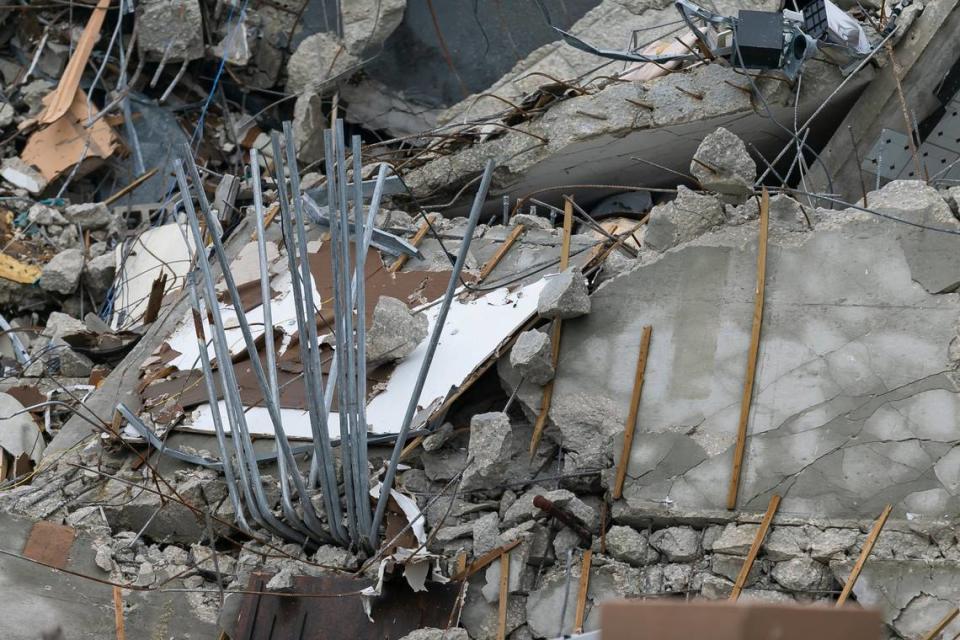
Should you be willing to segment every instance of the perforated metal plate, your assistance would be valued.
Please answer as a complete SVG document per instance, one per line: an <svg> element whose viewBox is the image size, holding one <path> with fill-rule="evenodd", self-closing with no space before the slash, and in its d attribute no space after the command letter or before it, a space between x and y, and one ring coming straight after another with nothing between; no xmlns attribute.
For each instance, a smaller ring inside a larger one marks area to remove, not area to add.
<svg viewBox="0 0 960 640"><path fill-rule="evenodd" d="M899 179L920 179L927 180L936 177L945 177L944 171L960 157L958 153L931 144L923 143L918 150L923 173L920 177L916 175L916 168L911 159L907 166L900 174Z"/></svg>
<svg viewBox="0 0 960 640"><path fill-rule="evenodd" d="M945 113L934 129L926 139L925 142L960 154L960 100L955 99L948 103L945 108Z"/></svg>
<svg viewBox="0 0 960 640"><path fill-rule="evenodd" d="M906 135L890 129L883 129L879 138L865 158L862 163L862 168L885 179L892 180L897 179L913 162L909 147L909 142Z"/></svg>

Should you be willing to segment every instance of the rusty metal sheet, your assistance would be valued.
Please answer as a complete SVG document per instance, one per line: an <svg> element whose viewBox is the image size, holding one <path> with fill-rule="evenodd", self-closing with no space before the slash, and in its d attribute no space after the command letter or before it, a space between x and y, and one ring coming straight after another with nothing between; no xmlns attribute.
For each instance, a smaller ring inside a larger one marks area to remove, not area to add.
<svg viewBox="0 0 960 640"><path fill-rule="evenodd" d="M298 576L293 579L293 594L318 594L313 597L307 595L289 596L246 594L243 601L232 640L336 640L370 638L381 640L397 640L414 630L425 627L445 628L460 588L460 583L437 584L432 582L426 592L413 592L404 580L384 582L383 595L372 602L373 623L367 618L358 591L372 584L371 580L342 576ZM252 575L248 585L248 591L264 591L270 575L257 573ZM319 594L346 594L341 597L324 597Z"/></svg>
<svg viewBox="0 0 960 640"><path fill-rule="evenodd" d="M27 541L22 551L23 555L36 561L58 568L65 568L67 564L76 533L72 527L61 525L46 521L41 521L34 524Z"/></svg>

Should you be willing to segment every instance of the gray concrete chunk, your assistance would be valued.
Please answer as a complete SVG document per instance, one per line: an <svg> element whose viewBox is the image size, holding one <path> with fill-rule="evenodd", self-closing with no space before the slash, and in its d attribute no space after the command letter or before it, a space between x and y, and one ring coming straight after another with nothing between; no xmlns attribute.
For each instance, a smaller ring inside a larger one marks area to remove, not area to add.
<svg viewBox="0 0 960 640"><path fill-rule="evenodd" d="M648 536L646 532L641 532L627 526L615 525L606 532L606 549L608 554L617 559L635 566L641 566L657 562L659 555L648 543Z"/></svg>
<svg viewBox="0 0 960 640"><path fill-rule="evenodd" d="M63 215L70 224L76 224L85 229L98 229L108 227L113 220L113 215L107 206L101 202L92 202L69 205L64 210Z"/></svg>
<svg viewBox="0 0 960 640"><path fill-rule="evenodd" d="M700 236L708 231L721 225L724 221L724 207L715 196L696 193L681 185L678 189L676 198L672 201L655 206L651 211L644 238L645 247L662 252Z"/></svg>
<svg viewBox="0 0 960 640"><path fill-rule="evenodd" d="M694 155L690 165L690 171L705 189L718 193L743 199L750 194L756 175L756 164L749 154L743 141L725 128L719 127L712 133L705 137Z"/></svg>
<svg viewBox="0 0 960 640"><path fill-rule="evenodd" d="M832 579L826 566L810 558L801 557L776 564L771 572L771 577L783 587L792 591L812 591L822 589L828 586Z"/></svg>
<svg viewBox="0 0 960 640"><path fill-rule="evenodd" d="M368 366L373 367L392 361L398 360L410 354L426 336L428 331L428 321L424 315L412 313L405 303L400 300L386 296L381 296L375 308L371 325L367 328L366 355Z"/></svg>
<svg viewBox="0 0 960 640"><path fill-rule="evenodd" d="M510 352L510 364L518 370L525 380L538 385L543 385L553 379L555 371L552 361L552 350L550 337L546 333L536 330L524 331L519 335Z"/></svg>
<svg viewBox="0 0 960 640"><path fill-rule="evenodd" d="M503 484L510 462L510 440L511 428L510 419L505 413L492 412L472 416L470 428L469 456L473 461L463 474L462 487L466 490L497 487Z"/></svg>
<svg viewBox="0 0 960 640"><path fill-rule="evenodd" d="M700 551L700 533L690 527L678 526L659 530L653 533L650 538L650 545L661 552L672 562L686 562L696 559Z"/></svg>
<svg viewBox="0 0 960 640"><path fill-rule="evenodd" d="M69 295L75 291L81 278L84 261L83 253L78 249L67 249L54 256L44 267L42 271L39 286L47 291L64 295Z"/></svg>
<svg viewBox="0 0 960 640"><path fill-rule="evenodd" d="M538 300L538 312L541 317L552 319L567 319L589 314L591 306L589 294L584 277L576 267L571 267L564 271L548 278Z"/></svg>

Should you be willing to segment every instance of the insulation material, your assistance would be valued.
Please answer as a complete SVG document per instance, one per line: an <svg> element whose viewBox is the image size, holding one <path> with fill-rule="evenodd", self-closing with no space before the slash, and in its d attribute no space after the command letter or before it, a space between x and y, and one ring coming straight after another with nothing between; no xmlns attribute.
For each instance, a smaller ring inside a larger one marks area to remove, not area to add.
<svg viewBox="0 0 960 640"><path fill-rule="evenodd" d="M513 291L503 287L472 300L455 300L450 309L432 365L427 376L418 404L421 409L438 407L536 313L538 296L546 281L540 280ZM383 391L374 397L367 405L367 419L371 434L392 434L398 432L421 365L426 354L429 335L411 354L397 364ZM281 409L284 428L290 438L311 439L311 433L308 412L295 409ZM248 427L252 435L273 436L273 428L266 408L252 406L246 413ZM194 413L191 429L212 433L214 428L209 404L203 404ZM328 426L331 438L339 439L339 418L337 412L331 412ZM435 304L424 310L432 333L440 307ZM421 411L414 420L413 428L417 428L427 421L430 411ZM225 415L225 404L220 401L221 415ZM184 363L186 356L177 359Z"/></svg>

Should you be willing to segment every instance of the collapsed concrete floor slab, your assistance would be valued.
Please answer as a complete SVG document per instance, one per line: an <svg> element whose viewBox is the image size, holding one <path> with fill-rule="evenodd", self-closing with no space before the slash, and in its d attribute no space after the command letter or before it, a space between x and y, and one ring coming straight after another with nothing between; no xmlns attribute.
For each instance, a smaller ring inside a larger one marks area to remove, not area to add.
<svg viewBox="0 0 960 640"><path fill-rule="evenodd" d="M772 222L768 260L766 305L741 495L744 508L761 511L773 493L784 494L783 511L822 517L874 516L889 502L899 517L945 518L955 512L959 487L953 472L960 398L948 349L955 338L960 296L927 292L923 285L940 276L957 281L959 259L927 249L945 234L891 222L863 212L817 210L812 230L795 231ZM592 295L593 313L565 324L550 419L557 441L582 443L567 454L571 468L598 468L618 459L642 326L652 325L653 333L638 426L623 502L614 505L614 517L637 524L655 515L670 517L724 510L753 312L757 241L756 222L720 230L645 261L603 285ZM953 216L935 190L917 183L894 183L889 190L899 189L907 221L922 223ZM538 411L539 390L525 384L518 393L530 413ZM518 380L501 360L505 385L512 389ZM868 196L882 212L884 192ZM955 231L956 219L941 221Z"/></svg>
<svg viewBox="0 0 960 640"><path fill-rule="evenodd" d="M405 173L404 180L414 197L426 204L447 201L468 181L478 175L489 157L498 159L491 195L519 199L553 193L560 189L576 189L579 201L586 206L625 184L639 184L652 188L676 185L678 175L687 175L691 157L707 134L722 126L742 138L753 153L772 158L791 140L792 131L784 126L798 118L802 122L821 106L842 80L835 66L813 62L798 95L783 82L760 80L765 102L752 97L750 81L739 71L713 63L643 83L612 83L596 92L563 100L535 118L501 131L497 137L456 150ZM872 76L869 68L847 81L829 103L809 136L812 145L832 134L837 115L843 114ZM463 215L469 203L459 202L449 213ZM490 203L487 211L497 213L496 205Z"/></svg>

